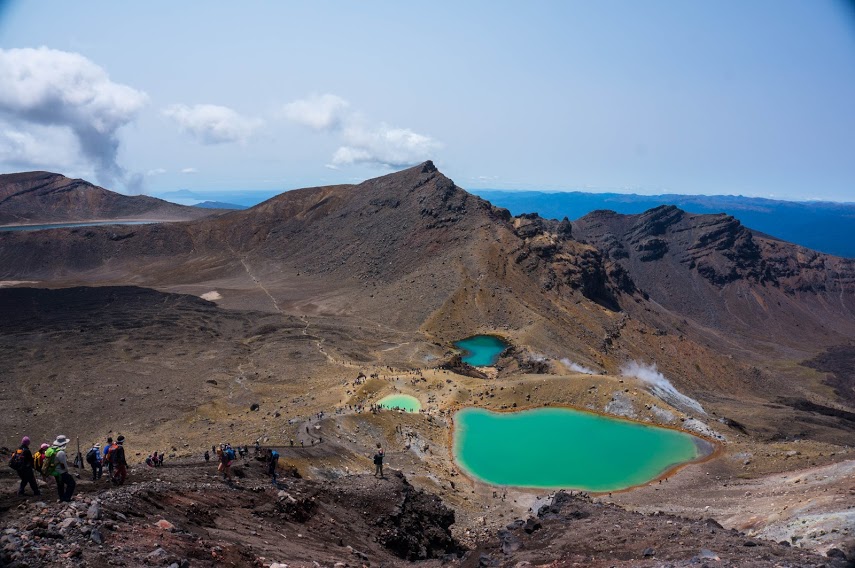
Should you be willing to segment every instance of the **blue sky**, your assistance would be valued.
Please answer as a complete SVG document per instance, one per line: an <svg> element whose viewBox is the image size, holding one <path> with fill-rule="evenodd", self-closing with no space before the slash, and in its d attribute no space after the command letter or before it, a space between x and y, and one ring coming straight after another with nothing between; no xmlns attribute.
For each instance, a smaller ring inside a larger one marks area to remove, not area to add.
<svg viewBox="0 0 855 568"><path fill-rule="evenodd" d="M462 187L723 194L855 201L855 13L846 2L789 0L700 2L606 1L592 2L244 2L5 2L0 12L0 172L46 169L96 181L115 190L157 192L173 190L280 190L315 185L358 181L430 158Z"/></svg>

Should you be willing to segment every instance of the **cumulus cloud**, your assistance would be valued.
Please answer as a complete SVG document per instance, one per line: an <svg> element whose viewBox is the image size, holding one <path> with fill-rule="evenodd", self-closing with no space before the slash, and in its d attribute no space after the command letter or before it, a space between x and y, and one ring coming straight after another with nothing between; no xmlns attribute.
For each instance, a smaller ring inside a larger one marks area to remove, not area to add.
<svg viewBox="0 0 855 568"><path fill-rule="evenodd" d="M289 120L319 131L331 131L340 128L343 122L348 115L349 102L342 98L331 94L324 94L294 101L285 105L282 110L282 115Z"/></svg>
<svg viewBox="0 0 855 568"><path fill-rule="evenodd" d="M325 166L334 170L340 166L356 164L371 164L394 168L410 166L431 158L433 153L441 148L441 144L429 136L415 132L408 128L393 127L384 123L376 124L369 123L358 113L352 110L348 101L335 95L327 94L294 101L286 105L282 111L285 118L318 131L332 133L340 139L341 145L333 154L331 162Z"/></svg>
<svg viewBox="0 0 855 568"><path fill-rule="evenodd" d="M244 143L261 124L259 119L246 117L227 107L209 104L202 104L190 106L181 104L175 104L163 110L164 115L174 120L182 130L196 138L200 143L210 145L235 142Z"/></svg>
<svg viewBox="0 0 855 568"><path fill-rule="evenodd" d="M105 70L80 54L40 47L36 48L0 49L0 113L19 128L17 135L8 128L3 132L6 139L16 140L15 150L23 160L50 162L50 156L44 154L45 148L36 147L26 139L30 127L37 125L68 129L76 139L79 151L92 166L100 182L107 185L126 178L125 172L117 163L119 144L117 133L119 128L133 121L148 101L146 93L111 81Z"/></svg>
<svg viewBox="0 0 855 568"><path fill-rule="evenodd" d="M24 169L40 169L68 171L77 168L81 160L76 138L70 130L63 128L39 125L28 125L24 128L10 122L0 121L0 162Z"/></svg>
<svg viewBox="0 0 855 568"><path fill-rule="evenodd" d="M147 176L153 176L162 175L168 172L163 168L153 168L155 169L148 170L146 173Z"/></svg>
<svg viewBox="0 0 855 568"><path fill-rule="evenodd" d="M182 175L183 174L194 174L198 172L197 168L191 167L186 167L181 170Z"/></svg>
<svg viewBox="0 0 855 568"><path fill-rule="evenodd" d="M378 127L370 128L359 126L348 127L343 133L345 144L336 150L332 159L333 165L343 165L359 163L367 163L395 167L403 167L413 165L426 160L440 147L439 143L430 137L416 133L409 129L393 128L381 123Z"/></svg>

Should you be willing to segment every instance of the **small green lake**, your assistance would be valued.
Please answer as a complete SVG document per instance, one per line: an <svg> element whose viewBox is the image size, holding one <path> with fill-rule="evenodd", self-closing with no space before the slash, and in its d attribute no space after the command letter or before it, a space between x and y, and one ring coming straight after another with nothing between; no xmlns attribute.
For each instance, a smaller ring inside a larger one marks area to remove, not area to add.
<svg viewBox="0 0 855 568"><path fill-rule="evenodd" d="M509 346L506 342L496 336L486 335L477 335L456 342L452 345L463 351L462 360L463 362L473 366L491 366L495 364L501 353Z"/></svg>
<svg viewBox="0 0 855 568"><path fill-rule="evenodd" d="M537 488L562 488L601 492L618 490L650 482L675 466L696 460L711 453L714 447L708 442L686 433L571 409L546 408L510 413L499 413L477 408L466 408L454 414L453 453L456 461L470 476L491 484Z"/></svg>
<svg viewBox="0 0 855 568"><path fill-rule="evenodd" d="M421 409L421 404L419 400L413 396L401 394L395 394L393 395L389 395L381 399L378 403L379 406L389 409L396 409L403 410L407 412L417 412Z"/></svg>

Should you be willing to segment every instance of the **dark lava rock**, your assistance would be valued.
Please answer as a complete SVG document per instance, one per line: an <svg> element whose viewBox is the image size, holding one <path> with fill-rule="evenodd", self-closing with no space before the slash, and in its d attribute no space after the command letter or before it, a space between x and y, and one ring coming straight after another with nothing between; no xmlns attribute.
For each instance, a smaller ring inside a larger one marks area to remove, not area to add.
<svg viewBox="0 0 855 568"><path fill-rule="evenodd" d="M529 517L524 524L523 529L528 535L542 528L542 523L533 517Z"/></svg>
<svg viewBox="0 0 855 568"><path fill-rule="evenodd" d="M399 557L410 561L441 557L449 553L456 553L460 548L451 534L450 527L455 521L454 511L445 506L439 497L415 489L406 480L402 478L404 501L392 513L381 521L381 531L379 542Z"/></svg>
<svg viewBox="0 0 855 568"><path fill-rule="evenodd" d="M260 409L260 405L257 403L253 403L252 405L251 403L250 410L253 411L257 411Z"/></svg>
<svg viewBox="0 0 855 568"><path fill-rule="evenodd" d="M655 556L655 551L652 547L648 547L642 552L643 557L647 558Z"/></svg>

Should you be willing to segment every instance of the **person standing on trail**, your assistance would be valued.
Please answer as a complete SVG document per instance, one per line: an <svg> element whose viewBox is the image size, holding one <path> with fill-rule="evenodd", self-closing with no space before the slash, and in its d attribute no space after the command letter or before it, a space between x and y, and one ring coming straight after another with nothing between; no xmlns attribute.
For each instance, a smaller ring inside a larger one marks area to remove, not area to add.
<svg viewBox="0 0 855 568"><path fill-rule="evenodd" d="M110 450L113 446L113 441L112 437L108 437L105 445L103 449L102 467L106 463L108 470L109 479L113 479L114 469L113 465L108 459L108 454Z"/></svg>
<svg viewBox="0 0 855 568"><path fill-rule="evenodd" d="M86 461L92 469L92 480L94 481L100 478L102 474L102 468L100 444L95 443L86 454Z"/></svg>
<svg viewBox="0 0 855 568"><path fill-rule="evenodd" d="M53 443L53 444L46 452L42 471L55 477L59 499L60 502L70 502L76 485L75 481L68 470L67 457L65 449L70 440L65 435L59 435Z"/></svg>
<svg viewBox="0 0 855 568"><path fill-rule="evenodd" d="M210 454L208 450L207 449L204 453L204 459L206 463L208 463L210 459Z"/></svg>
<svg viewBox="0 0 855 568"><path fill-rule="evenodd" d="M120 434L108 453L108 461L112 464L114 472L112 478L112 482L118 485L123 485L127 477L127 464L124 446L125 437Z"/></svg>
<svg viewBox="0 0 855 568"><path fill-rule="evenodd" d="M235 458L234 451L229 445L224 445L217 449L217 454L219 461L218 469L223 475L223 479L231 483L232 479L231 466Z"/></svg>
<svg viewBox="0 0 855 568"><path fill-rule="evenodd" d="M278 452L272 449L268 449L266 458L268 469L267 473L271 476L273 484L275 485L277 481L277 476L276 472L278 464L279 456Z"/></svg>
<svg viewBox="0 0 855 568"><path fill-rule="evenodd" d="M39 472L44 480L44 476L42 473L42 466L44 461L45 455L46 450L50 447L47 443L42 443L38 451L33 455L33 465L34 471Z"/></svg>
<svg viewBox="0 0 855 568"><path fill-rule="evenodd" d="M32 489L35 496L41 495L34 474L34 460L33 455L29 447L31 439L27 436L23 436L20 447L13 455L10 461L10 466L16 470L21 480L18 495L24 496L26 487L29 484Z"/></svg>
<svg viewBox="0 0 855 568"><path fill-rule="evenodd" d="M383 470L383 466L384 452L380 443L377 443L377 450L373 457L373 461L375 465L375 472L374 476L376 477L379 475L380 478L384 478Z"/></svg>

